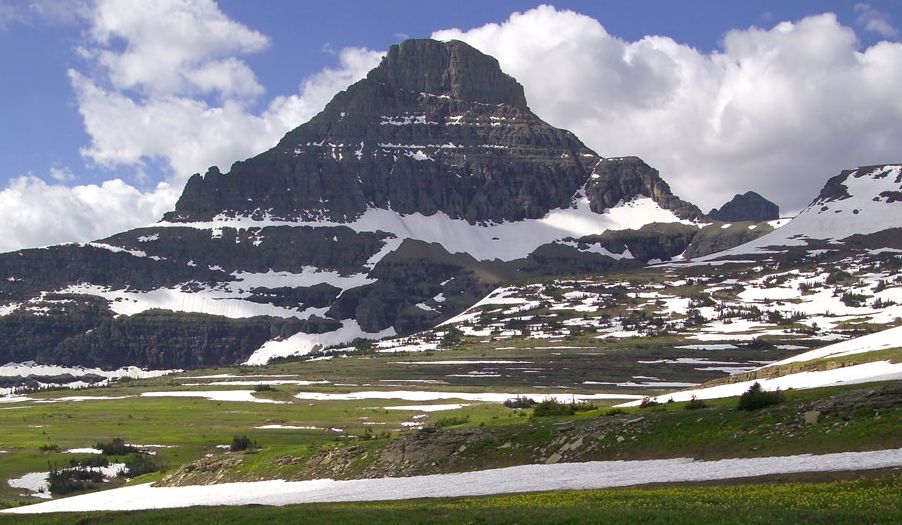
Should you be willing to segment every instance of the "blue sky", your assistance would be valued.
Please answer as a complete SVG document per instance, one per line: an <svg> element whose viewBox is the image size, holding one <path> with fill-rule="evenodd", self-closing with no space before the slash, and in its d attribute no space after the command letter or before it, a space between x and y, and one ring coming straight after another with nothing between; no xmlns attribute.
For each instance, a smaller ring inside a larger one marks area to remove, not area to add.
<svg viewBox="0 0 902 525"><path fill-rule="evenodd" d="M125 186L115 188L117 196L131 200L105 212L127 214L136 205L134 219L144 221L169 205L188 172L205 169L204 162L229 163L257 150L199 141L193 148L221 149L207 156L165 144L165 136L182 133L174 119L169 129L148 131L148 143L142 143L141 120L129 124L136 136L119 140L123 126L105 128L108 106L136 104L145 112L128 113L157 121L169 118L162 101L199 105L208 117L217 107L231 105L234 119L225 123L240 129L248 119L277 136L267 111L283 119L308 118L329 94L305 94L299 86L307 79L311 90L335 91L362 75L380 51L407 37L426 37L456 27L472 45L497 56L505 69L524 83L533 109L552 123L573 130L602 155L637 154L650 158L687 198L708 206L742 188L763 189L786 208L801 208L815 189L806 186L848 166L811 165L814 175L799 181L800 190L777 196L776 183L756 187L750 174L778 169L807 169L807 165L786 162L792 151L757 165L755 160L772 156L759 137L730 136L717 143L693 166L686 160L707 151L698 144L690 146L640 130L671 125L679 116L651 121L648 111L636 112L649 101L628 99L629 87L602 89L601 104L593 98L592 83L607 77L602 63L593 78L567 69L561 73L602 112L591 119L573 116L580 111L551 100L555 91L518 65L516 37L531 41L530 24L559 24L568 41L611 47L627 57L648 51L640 42L648 35L660 35L670 40L652 45L671 62L665 69L706 68L724 55L750 72L760 60L745 53L773 45L787 53L800 43L779 43L775 26L783 21L796 24L794 33L835 53L819 66L825 71L853 56L873 50L865 65L883 74L898 57L899 28L902 23L902 0L873 0L868 2L792 1L729 2L719 1L559 1L553 9L535 10L539 3L508 1L342 1L326 2L210 0L200 9L189 0L165 0L198 16L228 21L243 35L240 46L230 46L227 36L197 44L199 51L177 67L198 67L224 60L239 66L228 79L216 79L213 87L194 85L174 87L146 78L124 82L120 76L135 64L123 53L131 46L151 49L138 57L155 65L153 27L102 28L102 14L129 12L129 5L114 1L0 0L0 116L0 217L10 230L31 227L6 218L41 205L27 201L29 193L52 192L63 211L50 215L34 212L32 233L5 232L10 240L1 249L88 238L106 231L87 225L98 217L88 209L106 198L103 191L70 197L62 190L119 179ZM793 146L800 156L817 157L853 136L881 137L898 130L899 113L889 94L851 93L852 99L889 97L883 107L849 106L845 115L874 114L850 135L837 132L815 144L808 140ZM657 68L660 61L650 56L641 69L625 58L627 69L610 73L653 90L669 81ZM886 161L887 149L856 147L846 155L830 156L830 163ZM720 65L713 94L734 101L730 64ZM758 129L777 126L781 111L773 104L748 110L755 118L772 110L771 121L761 117ZM139 194L157 191L160 180L171 184L166 197L144 202ZM606 125L616 118L636 136L623 140ZM736 181L712 186L702 177L693 182L693 171ZM277 96L304 107L292 111L272 109ZM811 22L805 33L801 20L825 13L835 14L834 21ZM802 78L781 76L778 83L797 82L802 90L820 71ZM818 108L796 116L803 121L792 136L798 137ZM23 175L43 180L51 189L23 182ZM518 25L509 20L513 12L531 13ZM819 90L848 83L825 78ZM723 39L732 29L741 32L728 47ZM134 225L126 220L108 221L110 228ZM55 231L53 223L68 220L73 224ZM821 56L796 58L803 63L815 63ZM711 195L684 193L712 187ZM66 217L73 198L78 214ZM679 92L652 94L672 100ZM325 70L336 72L331 78L316 77ZM497 30L477 29L492 23L501 25ZM812 120L812 129L821 134L822 125ZM180 122L191 123L190 113L183 113ZM357 50L357 55L342 55L343 50ZM581 15L568 19L567 10ZM765 33L747 32L753 26ZM690 48L696 53L683 61Z"/></svg>

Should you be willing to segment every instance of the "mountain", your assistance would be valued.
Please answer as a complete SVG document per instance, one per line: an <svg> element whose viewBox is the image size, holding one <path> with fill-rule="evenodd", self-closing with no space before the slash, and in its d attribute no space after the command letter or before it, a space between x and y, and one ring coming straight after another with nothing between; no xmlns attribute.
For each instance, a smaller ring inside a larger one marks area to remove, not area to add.
<svg viewBox="0 0 902 525"><path fill-rule="evenodd" d="M873 251L902 249L902 164L886 164L880 165L862 166L856 169L845 170L828 180L823 188L809 206L790 221L775 231L740 246L709 256L703 259L723 261L736 256L746 259L750 256L769 257L778 253L818 253L851 250L864 250Z"/></svg>
<svg viewBox="0 0 902 525"><path fill-rule="evenodd" d="M459 41L409 40L393 47L366 77L335 96L320 114L285 135L274 148L234 165L225 174L215 167L191 177L176 205L159 223L82 245L72 244L0 254L0 361L26 361L102 367L133 365L157 368L182 368L243 362L256 363L354 340L412 333L433 326L463 311L501 283L524 278L602 272L669 260L689 250L698 255L738 244L770 229L745 227L740 235L700 223L706 218L697 207L676 197L655 170L636 157L602 158L569 132L545 123L529 109L522 86L501 70L496 60Z"/></svg>
<svg viewBox="0 0 902 525"><path fill-rule="evenodd" d="M737 194L728 202L718 209L712 209L707 215L712 219L726 222L737 221L753 221L757 222L775 220L780 218L778 206L755 192L750 191L743 194Z"/></svg>

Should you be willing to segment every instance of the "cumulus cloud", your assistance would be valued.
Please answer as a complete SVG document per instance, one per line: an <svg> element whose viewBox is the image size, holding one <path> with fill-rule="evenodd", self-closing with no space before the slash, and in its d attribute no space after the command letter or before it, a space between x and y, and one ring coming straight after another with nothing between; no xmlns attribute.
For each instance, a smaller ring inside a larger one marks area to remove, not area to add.
<svg viewBox="0 0 902 525"><path fill-rule="evenodd" d="M69 168L65 166L61 167L57 166L52 166L49 171L49 175L53 180L62 182L74 180L75 176Z"/></svg>
<svg viewBox="0 0 902 525"><path fill-rule="evenodd" d="M69 241L84 241L153 222L173 206L187 177L215 165L226 171L231 164L272 147L285 133L318 113L335 93L362 77L380 60L382 53L351 47L337 52L338 63L303 80L297 93L264 100L260 111L251 110L265 93L252 70L241 57L268 48L269 38L228 18L212 0L171 0L138 3L115 0L99 0L82 14L88 23L87 40L78 50L86 66L67 72L90 140L80 151L87 160L114 172L144 173L150 165L163 168L167 177L157 186L146 191L116 178L97 185L66 187L75 178L69 169L54 168L48 176L58 183L48 184L31 175L16 178L0 194L0 218L7 227L0 248L4 250Z"/></svg>
<svg viewBox="0 0 902 525"><path fill-rule="evenodd" d="M351 48L340 51L338 67L325 69L305 80L301 85L298 94L274 97L259 115L248 111L240 101L228 100L219 105L211 105L202 99L185 96L165 96L139 99L124 91L101 87L99 82L74 70L69 73L91 143L82 149L82 155L105 167L140 166L150 159L159 160L172 168L172 183L181 183L190 175L215 165L226 171L233 161L244 159L271 147L289 130L309 119L322 109L334 94L365 75L367 71L377 64L382 54L362 49Z"/></svg>
<svg viewBox="0 0 902 525"><path fill-rule="evenodd" d="M214 164L225 171L232 163L271 147L286 132L316 114L335 93L361 77L377 63L382 54L362 49L345 49L338 53L339 66L321 71L304 81L296 95L274 97L258 114L247 108L265 92L251 69L240 57L267 49L269 38L228 18L212 0L170 0L135 4L119 0L99 0L91 14L90 42L82 48L83 54L96 69L88 73L72 69L69 74L91 142L81 154L104 167L143 166L146 160L159 160L173 171L171 183L176 184Z"/></svg>
<svg viewBox="0 0 902 525"><path fill-rule="evenodd" d="M855 5L854 9L857 16L857 23L868 31L876 33L884 37L894 37L898 35L899 31L892 23L888 15L874 8L870 5L866 3L860 3Z"/></svg>
<svg viewBox="0 0 902 525"><path fill-rule="evenodd" d="M784 210L799 210L811 200L828 177L845 168L865 164L900 161L896 137L902 136L902 102L897 87L902 79L902 43L883 42L859 51L855 31L841 25L833 14L811 16L797 22L782 22L770 28L751 28L727 32L720 50L707 54L663 36L648 36L636 41L625 41L609 34L597 20L574 12L544 6L512 15L507 21L467 30L452 29L435 32L433 38L463 40L497 58L505 71L523 83L532 110L555 125L571 129L602 156L638 155L657 167L680 195L704 207L718 206L736 193L753 189L778 202Z"/></svg>
<svg viewBox="0 0 902 525"><path fill-rule="evenodd" d="M0 192L0 224L4 224L4 233L0 238L0 251L10 251L21 248L101 238L126 229L156 221L162 213L169 209L180 191L166 183L160 183L153 191L143 192L119 179L109 180L100 185L83 185L70 187L59 184L50 184L30 174L12 179L7 187Z"/></svg>
<svg viewBox="0 0 902 525"><path fill-rule="evenodd" d="M136 89L151 95L170 95L194 91L205 92L215 91L226 97L261 94L263 90L245 64L235 57L262 51L269 46L269 39L264 35L228 18L212 0L160 0L152 2L135 2L128 0L97 0L91 15L90 34L97 60L106 70L113 85L120 89Z"/></svg>

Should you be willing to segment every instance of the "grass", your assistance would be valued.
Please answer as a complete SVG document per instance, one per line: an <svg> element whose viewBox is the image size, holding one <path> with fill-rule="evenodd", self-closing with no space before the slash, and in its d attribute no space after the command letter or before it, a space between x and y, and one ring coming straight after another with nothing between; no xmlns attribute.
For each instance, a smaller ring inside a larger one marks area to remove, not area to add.
<svg viewBox="0 0 902 525"><path fill-rule="evenodd" d="M725 524L760 524L769 525L785 523L876 524L902 523L902 506L898 497L902 486L902 479L897 474L875 479L858 479L813 483L744 483L732 485L643 487L578 491L565 491L480 497L394 501L390 502L294 505L282 507L222 507L107 513L55 514L35 516L0 516L0 524L34 524L49 525L75 523L142 525L147 524L191 523L195 524L308 523L335 524L366 523L372 525L404 523L429 524L460 523L487 524L619 524L623 523L674 524L716 523Z"/></svg>
<svg viewBox="0 0 902 525"><path fill-rule="evenodd" d="M215 446L230 443L234 435L245 435L263 447L253 454L242 456L243 462L229 467L222 480L295 479L305 477L307 458L350 442L346 436L356 436L352 444L376 452L390 441L380 434L397 428L417 412L384 410L385 406L415 404L401 400L315 401L280 405L209 401L205 399L132 397L114 400L23 405L30 408L0 410L0 450L8 450L0 462L0 481L48 469L49 463L64 464L78 455L62 454L68 448L92 447L98 442L122 437L127 443L177 445L158 451L160 461L171 470L210 453L222 453ZM643 459L689 456L704 459L892 448L902 446L898 433L902 407L875 412L865 408L848 415L824 415L818 426L799 425L801 405L825 396L870 385L786 392L787 403L751 413L736 411L736 398L706 401L707 408L684 410L684 403L665 403L646 409L633 408L610 418L608 406L563 417L529 418L530 410L511 410L496 404L477 404L457 410L430 414L424 423L435 426L444 418L448 426L494 429L484 439L469 447L471 468L499 467L533 462L548 455L535 453L558 437L555 425L565 420L590 425L599 420L613 421L615 431L597 432L585 440L586 453L566 460ZM254 427L270 424L345 428L343 435L324 430L259 430ZM90 392L111 395L133 395L143 390L162 388L134 382L126 386ZM22 491L1 483L0 498L17 499ZM350 478L368 465L362 461L343 474ZM163 474L150 473L132 482L157 481ZM288 389L279 386L279 392L258 394L291 397ZM622 422L642 416L642 422L625 426ZM60 451L40 451L46 445L57 445ZM45 397L70 394L53 392ZM519 447L501 447L508 442Z"/></svg>
<svg viewBox="0 0 902 525"><path fill-rule="evenodd" d="M17 497L22 491L8 487L4 480L29 472L46 471L49 463L62 464L80 456L61 452L72 448L93 447L95 443L121 437L128 443L173 445L177 448L159 449L160 458L171 467L176 467L216 450L215 445L229 444L236 433L245 435L266 447L294 452L304 451L315 445L335 442L339 435L327 430L258 430L253 427L269 424L316 426L326 429L340 427L352 432L363 430L361 416L390 429L400 428L400 422L408 419L410 412L373 410L373 406L386 406L380 401L358 401L279 405L211 401L204 399L176 398L135 398L128 399L23 405L30 408L0 410L0 449L10 452L0 457L0 497ZM50 444L58 445L60 452L42 452L39 447ZM110 394L132 393L129 388L117 391L110 389Z"/></svg>

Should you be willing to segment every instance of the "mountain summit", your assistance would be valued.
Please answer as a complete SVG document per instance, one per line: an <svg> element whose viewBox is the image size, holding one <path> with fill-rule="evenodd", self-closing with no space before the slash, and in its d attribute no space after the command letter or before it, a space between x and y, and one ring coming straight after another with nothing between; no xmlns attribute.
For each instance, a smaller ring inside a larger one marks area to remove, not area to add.
<svg viewBox="0 0 902 525"><path fill-rule="evenodd" d="M528 109L521 85L502 72L496 60L463 43L411 39L390 49L383 61L363 79L339 94L312 120L287 134L274 148L254 158L235 164L225 176L213 167L205 176L192 176L168 221L177 222L208 220L216 216L266 217L290 220L353 222L371 208L388 209L404 214L441 212L467 222L516 220L543 217L550 209L568 206L575 191L582 186L599 157L568 131L553 128Z"/></svg>
<svg viewBox="0 0 902 525"><path fill-rule="evenodd" d="M728 202L719 209L712 209L707 215L713 219L727 222L738 221L767 221L779 219L779 207L756 192L750 191L743 194L737 194Z"/></svg>
<svg viewBox="0 0 902 525"><path fill-rule="evenodd" d="M369 72L365 81L415 93L425 93L448 97L459 101L508 106L528 110L523 88L514 78L504 73L495 58L484 54L462 41L441 42L428 39L406 41L391 47L378 67Z"/></svg>

